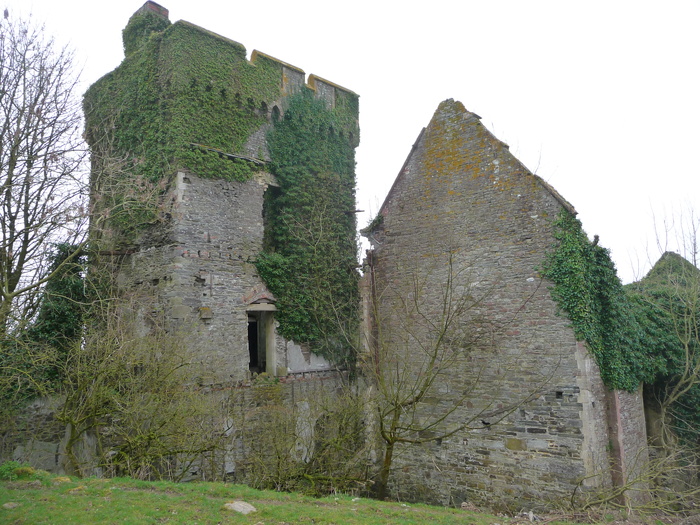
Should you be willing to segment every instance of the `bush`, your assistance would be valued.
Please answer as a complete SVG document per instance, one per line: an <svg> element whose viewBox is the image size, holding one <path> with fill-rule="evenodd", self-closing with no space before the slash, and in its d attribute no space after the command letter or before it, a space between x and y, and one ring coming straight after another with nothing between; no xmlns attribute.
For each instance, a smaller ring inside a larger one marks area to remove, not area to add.
<svg viewBox="0 0 700 525"><path fill-rule="evenodd" d="M23 465L16 461L7 461L0 465L0 480L7 480L11 481L17 479L20 475L17 471L22 468L26 468L28 466Z"/></svg>

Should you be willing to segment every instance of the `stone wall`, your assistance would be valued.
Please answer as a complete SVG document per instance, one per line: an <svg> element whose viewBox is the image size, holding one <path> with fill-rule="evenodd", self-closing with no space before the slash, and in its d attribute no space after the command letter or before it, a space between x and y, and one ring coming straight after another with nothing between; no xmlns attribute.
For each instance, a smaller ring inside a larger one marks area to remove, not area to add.
<svg viewBox="0 0 700 525"><path fill-rule="evenodd" d="M270 433L280 430L267 425L266 417L270 411L282 407L285 418L294 418L299 429L291 438L308 458L313 455L316 422L328 407L333 407L340 391L348 385L348 377L336 371L306 371L277 379L265 378L217 388L205 388L200 391L202 396L214 396L216 403L221 409L219 420L211 423L219 426L212 431L225 434L218 449L196 460L181 461L180 466L187 469L182 480L236 480L244 483L250 475L250 451L255 449L261 432ZM4 425L0 449L0 461L13 460L57 474L74 473L67 460L65 446L68 437L67 426L57 421L56 414L60 412L64 400L59 397L37 399L29 404L10 429ZM73 451L84 475L97 476L110 475L109 469L100 463L111 456L109 428L98 428L85 432L73 446ZM99 446L95 431L102 432ZM106 455L102 459L98 455L100 451ZM289 441L289 436L278 436ZM202 428L203 433L213 429Z"/></svg>
<svg viewBox="0 0 700 525"><path fill-rule="evenodd" d="M198 351L205 366L201 384L223 384L244 381L257 371L273 375L331 369L329 364L300 345L276 336L275 300L255 271L255 260L263 250L265 196L269 187L277 184L264 165L270 161L268 134L276 121L287 116L289 97L305 90L331 108L342 108L338 131L358 146L357 94L312 74L307 78L302 69L255 50L248 62L244 45L185 21L167 24L168 10L150 1L134 15L157 13L165 22L152 27L157 45L137 45L116 70L95 83L85 96L87 138L93 151L101 152L93 158L93 177L98 192L98 181L123 176L102 170L102 158L135 158L134 150L147 150L129 169L151 180L163 176L156 187L170 186L161 208L164 223L115 228L103 251L113 253L112 266L117 269L119 285L128 293L152 296L156 308L151 314L163 317L167 325L188 334L186 345ZM113 122L112 132L117 139L106 140L103 128L105 121ZM247 177L252 169L253 180L230 182Z"/></svg>
<svg viewBox="0 0 700 525"><path fill-rule="evenodd" d="M643 479L646 473L649 460L649 450L647 444L646 424L643 404L642 385L635 392L615 391L609 392L609 416L610 438L613 460L613 475L617 484L622 485L627 485L631 488L623 497L623 504L627 498L638 501L647 501L650 496L648 482Z"/></svg>
<svg viewBox="0 0 700 525"><path fill-rule="evenodd" d="M224 384L250 378L249 321L254 316L264 315L274 319L274 299L258 276L254 264L255 257L262 249L264 228L263 209L265 191L275 181L269 173L259 171L253 180L246 182L233 182L200 178L193 173L179 172L174 178L168 213L170 218L161 235L144 237L140 243L138 251L124 258L118 280L124 289L146 291L152 294L160 305L167 322L173 328L187 334L187 346L198 350L206 374L198 379L203 384ZM275 357L269 356L267 371L271 375L284 375L288 373L331 369L329 363L298 345L275 335L273 329L271 347ZM159 239L157 244L148 243L151 238Z"/></svg>
<svg viewBox="0 0 700 525"><path fill-rule="evenodd" d="M581 415L583 438L581 455L586 475L582 482L583 488L592 488L610 486L613 481L613 476L611 471L610 440L608 414L609 392L600 379L599 367L583 342L578 342L576 352L579 372L577 379L580 389Z"/></svg>
<svg viewBox="0 0 700 525"><path fill-rule="evenodd" d="M461 349L444 369L437 359L438 376L416 413L418 445L400 445L394 460L391 489L397 497L449 505L467 500L479 504L535 507L551 499L568 498L579 485L593 490L633 480L647 459L641 394L606 391L595 362L555 304L537 270L554 243L553 222L562 209L575 214L575 209L544 181L531 173L460 102L443 101L429 126L420 135L367 236L373 246L362 288L367 352L394 351L393 367L419 379L432 372L419 350L429 348L448 315L456 314L441 344ZM263 249L265 194L277 182L263 169L245 183L203 177L182 168L171 177L162 210L165 221L146 230L126 254L115 250L113 264L118 270L117 282L126 293L150 296L153 310L171 330L186 334L186 344L204 365L195 382L205 395L236 396L235 414L221 414L231 442L214 467L225 475L246 479L242 468L254 447L242 431L260 406L271 400L303 414L296 431L312 440L320 399L337 391L345 379L327 362L302 346L277 336L275 329L275 300L257 274L253 261ZM251 114L257 119L238 152L215 151L220 160L245 155L258 166L269 159L267 133L275 119L284 117L286 97L308 87L331 108L356 102L356 94L312 74L306 84L304 71L255 50L248 63L243 46L185 22L177 22L172 31L192 30L209 41L237 49L240 74L274 63L276 92L244 94ZM50 440L10 444L16 455L60 468L60 439L53 420ZM345 131L355 147L359 138L356 122L348 122ZM210 476L202 462L189 476ZM235 100L238 78L229 81ZM309 450L299 445L299 458L306 458ZM180 62L164 60L175 72ZM238 422L228 426L227 415ZM219 105L208 109L218 115Z"/></svg>
<svg viewBox="0 0 700 525"><path fill-rule="evenodd" d="M612 483L609 465L606 391L594 362L583 345L577 342L568 320L560 314L548 291L551 284L541 279L537 270L554 243L552 222L562 208L574 213L573 207L545 182L528 171L461 103L449 100L441 104L428 127L420 135L380 211L379 225L367 234L373 246L371 275L377 297L378 322L384 334L406 332L406 316L399 308L419 294L426 310L439 322L441 301L447 288L454 289L453 298L468 293L473 306L460 321L477 334L469 348L467 361L439 379L440 404L425 404L425 420L449 409L451 401L460 405L444 422L443 431L469 424L454 435L419 446L405 446L394 462L394 492L402 497L453 505L468 500L492 505L500 499L509 504L528 501L531 506L552 499L569 497L580 481L593 488ZM623 417L639 423L640 399L631 401ZM637 432L628 436L624 427L625 442L645 446ZM417 366L409 357L403 366ZM469 392L466 398L454 393ZM398 346L399 335L391 344Z"/></svg>
<svg viewBox="0 0 700 525"><path fill-rule="evenodd" d="M3 422L0 443L0 463L7 460L13 460L28 464L44 470L55 472L59 469L60 461L61 442L65 433L65 426L55 419L55 415L60 409L62 400L58 398L37 398L26 405L23 411L10 421Z"/></svg>
<svg viewBox="0 0 700 525"><path fill-rule="evenodd" d="M266 381L254 381L227 393L231 401L230 420L231 424L229 449L223 464L228 465L227 477L241 483L250 483L260 478L261 471L276 470L275 463L281 462L290 464L278 466L283 471L297 461L307 461L313 457L318 436L317 421L339 407L339 392L347 392L348 378L345 374L333 371L290 374L276 382ZM294 444L291 448L284 447L283 443ZM264 468L259 465L269 462Z"/></svg>

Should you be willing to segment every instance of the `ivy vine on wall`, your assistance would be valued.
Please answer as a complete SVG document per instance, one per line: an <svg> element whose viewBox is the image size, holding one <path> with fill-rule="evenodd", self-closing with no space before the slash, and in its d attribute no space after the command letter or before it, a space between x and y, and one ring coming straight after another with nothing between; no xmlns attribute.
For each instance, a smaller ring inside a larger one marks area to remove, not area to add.
<svg viewBox="0 0 700 525"><path fill-rule="evenodd" d="M669 408L669 413L673 419L673 429L686 443L697 445L700 422L700 384L695 373L700 367L700 270L676 253L666 252L643 279L629 285L625 288L648 335L650 352L660 360L656 378L645 386L645 401L652 407L664 402Z"/></svg>
<svg viewBox="0 0 700 525"><path fill-rule="evenodd" d="M186 22L172 24L152 13L137 14L131 18L124 32L126 58L118 68L95 83L85 94L86 134L96 160L116 154L126 156L131 164L127 172L158 180L181 168L188 168L202 177L241 181L248 180L256 168L255 164L242 160L231 160L218 152L191 147L194 142L225 153L239 153L253 132L267 124L267 102L278 99L281 91L282 64L261 55L253 65L247 61L244 47Z"/></svg>
<svg viewBox="0 0 700 525"><path fill-rule="evenodd" d="M563 210L554 222L557 245L547 256L541 274L553 282L552 296L571 321L577 338L586 342L600 368L602 379L608 387L630 391L636 390L641 381L652 381L661 365L660 358L649 352L649 335L637 317L635 310L618 277L608 250L594 243L590 242L579 221L567 211Z"/></svg>
<svg viewBox="0 0 700 525"><path fill-rule="evenodd" d="M355 206L354 146L350 140L348 128L355 110L351 107L327 108L324 101L314 97L310 90L304 90L291 98L283 118L278 121L268 136L273 171L279 183L279 189L269 193L265 211L266 223L265 251L258 257L257 270L277 299L279 330L284 337L302 343L308 343L314 351L341 365L352 365L359 321L359 307Z"/></svg>
<svg viewBox="0 0 700 525"><path fill-rule="evenodd" d="M303 87L293 96L283 86L283 64L260 53L253 64L247 61L245 47L186 22L172 24L151 12L136 12L123 32L126 57L118 69L96 82L85 95L86 133L93 155L93 177L138 180L159 184L179 169L188 169L202 177L246 182L260 165L240 158L232 159L232 154L255 156L245 150L252 135L269 130L267 141L271 162L268 169L276 176L280 187L268 190L265 208L265 249L256 262L259 274L277 298L279 331L286 338L311 345L312 350L342 365L352 363L358 322L358 277L356 262L354 148L358 139L358 96L336 89L332 105L315 95L313 89ZM118 229L122 238L132 238L139 233L130 219L119 225L119 217L139 217L142 210L117 191L111 202L103 195L104 205L120 209L120 215L112 217L110 224ZM113 156L120 158L120 169L100 174L105 167L114 165ZM113 182L105 186L120 189L123 185Z"/></svg>

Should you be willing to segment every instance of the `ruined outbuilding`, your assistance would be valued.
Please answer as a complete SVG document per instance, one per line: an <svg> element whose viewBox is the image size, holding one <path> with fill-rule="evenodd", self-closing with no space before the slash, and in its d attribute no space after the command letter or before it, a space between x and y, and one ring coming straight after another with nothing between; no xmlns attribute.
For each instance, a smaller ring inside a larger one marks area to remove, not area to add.
<svg viewBox="0 0 700 525"><path fill-rule="evenodd" d="M522 500L543 501L572 494L579 484L584 488L612 486L627 482L648 459L641 389L633 393L606 389L596 362L583 343L577 340L571 323L551 297L551 283L539 275L547 253L556 245L554 221L562 213L575 215L574 207L541 178L533 174L510 153L508 146L492 135L475 115L455 100L442 101L428 126L421 132L373 223L363 233L371 242L365 286L369 334L389 333L390 343L370 341L368 352L382 351L383 345L398 345L395 334L406 331L405 297L415 305L423 300L421 315L429 316L434 326L445 325L446 303L466 294L474 307L457 323L472 323L477 329L465 366L440 375L442 402L425 402L424 418L444 410L444 401L456 400L461 404L436 430L445 431L471 420L469 427L440 440L403 448L394 470L394 491L400 495L447 504ZM430 346L431 333L414 329L415 354ZM415 366L408 358L403 366ZM450 296L441 292L450 287Z"/></svg>

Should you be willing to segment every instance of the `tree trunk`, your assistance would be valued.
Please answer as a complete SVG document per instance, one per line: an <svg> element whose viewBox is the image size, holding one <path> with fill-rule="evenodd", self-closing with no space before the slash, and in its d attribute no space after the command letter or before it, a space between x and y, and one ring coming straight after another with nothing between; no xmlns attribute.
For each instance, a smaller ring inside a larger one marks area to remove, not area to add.
<svg viewBox="0 0 700 525"><path fill-rule="evenodd" d="M388 481L393 458L393 454L395 443L390 442L386 444L385 452L382 464L382 467L379 474L379 481L377 489L377 496L379 500L383 500L387 497Z"/></svg>

